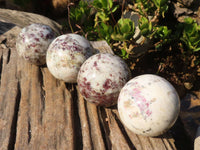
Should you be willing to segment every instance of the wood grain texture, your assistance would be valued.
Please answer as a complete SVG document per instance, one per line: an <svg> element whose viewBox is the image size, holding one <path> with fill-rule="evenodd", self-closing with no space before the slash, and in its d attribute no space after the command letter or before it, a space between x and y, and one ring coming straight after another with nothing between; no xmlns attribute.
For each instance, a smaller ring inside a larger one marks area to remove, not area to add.
<svg viewBox="0 0 200 150"><path fill-rule="evenodd" d="M56 22L44 16L32 13L31 13L20 11L5 9L0 8L0 21L3 22L10 23L10 25L12 25L14 24L22 28L23 27L24 27L31 24L32 23L42 23L50 26L55 32L59 33L62 27ZM7 25L8 27L8 24Z"/></svg>
<svg viewBox="0 0 200 150"><path fill-rule="evenodd" d="M0 150L41 150L71 150L75 149L80 150L133 150L174 150L176 149L173 138L168 133L160 137L154 138L145 137L137 135L131 132L121 123L116 106L109 108L97 107L94 105L85 101L78 89L77 84L68 84L56 79L51 75L46 66L39 67L28 63L17 55L15 44L16 38L22 28L16 25L11 28L6 30L0 37ZM106 52L113 53L111 49L105 41L96 41L90 43L101 52Z"/></svg>

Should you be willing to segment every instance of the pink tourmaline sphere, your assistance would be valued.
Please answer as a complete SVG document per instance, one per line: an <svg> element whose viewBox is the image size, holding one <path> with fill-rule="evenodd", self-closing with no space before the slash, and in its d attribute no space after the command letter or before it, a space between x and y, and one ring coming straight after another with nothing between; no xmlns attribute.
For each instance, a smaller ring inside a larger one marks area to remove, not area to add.
<svg viewBox="0 0 200 150"><path fill-rule="evenodd" d="M80 68L84 61L94 54L96 52L91 45L89 41L82 36L75 34L69 33L71 34L68 34L62 35L56 38L50 45L47 51L47 66L52 75L56 78L64 81L70 83L76 83L77 81L77 76Z"/></svg>
<svg viewBox="0 0 200 150"><path fill-rule="evenodd" d="M134 78L129 81L122 89L119 96L118 101L118 109L120 117L124 125L132 131L137 134L148 136L157 136L162 134L167 131L171 127L172 127L176 120L179 114L180 108L180 102L179 97L175 89L168 81L161 77L156 75L146 74L145 75L141 75Z"/></svg>
<svg viewBox="0 0 200 150"><path fill-rule="evenodd" d="M33 23L35 24L32 24L23 28L19 34L16 43L16 48L19 55L29 62L36 65L44 65L46 62L46 52L50 43L55 39L56 35L54 31L48 26L43 24Z"/></svg>
<svg viewBox="0 0 200 150"><path fill-rule="evenodd" d="M100 106L104 106L108 107L113 105L117 103L118 96L121 89L130 78L130 71L128 67L124 61L119 57L115 55L108 53L100 53L91 57L87 60L84 63L81 67L79 72L77 81L80 92L86 100L90 102Z"/></svg>

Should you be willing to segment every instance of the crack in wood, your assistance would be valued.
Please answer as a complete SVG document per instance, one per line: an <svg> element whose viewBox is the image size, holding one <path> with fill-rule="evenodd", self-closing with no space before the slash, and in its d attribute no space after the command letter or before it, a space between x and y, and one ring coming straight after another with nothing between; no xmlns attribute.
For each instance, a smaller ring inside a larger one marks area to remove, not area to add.
<svg viewBox="0 0 200 150"><path fill-rule="evenodd" d="M64 105L66 102L66 98L65 93L66 95L65 90L62 90L63 101Z"/></svg>
<svg viewBox="0 0 200 150"><path fill-rule="evenodd" d="M7 57L7 63L6 61L7 65L10 61L11 49L7 47L8 49L8 50L7 54L8 52Z"/></svg>
<svg viewBox="0 0 200 150"><path fill-rule="evenodd" d="M18 80L17 87L17 94L15 99L15 103L14 112L13 119L11 125L10 135L9 139L8 150L14 150L16 140L17 124L18 116L19 108L21 97L21 92L20 88L21 89L19 81Z"/></svg>
<svg viewBox="0 0 200 150"><path fill-rule="evenodd" d="M45 99L46 91L43 89L45 89L44 86L44 82L42 68L39 68L38 75L39 81L40 79L41 91L40 95L41 97L41 113L40 111L41 115L40 121L42 125L43 122L43 117L44 115L43 114L45 110Z"/></svg>
<svg viewBox="0 0 200 150"><path fill-rule="evenodd" d="M70 84L72 85L72 89L69 90L71 93L73 99L72 103L73 107L73 128L74 132L73 130L75 136L74 137L74 142L75 140L74 145L75 143L74 148L77 149L83 149L83 143L82 139L83 140L81 128L81 123L78 109L78 105L77 100L78 100L78 96L77 96L78 94L75 87L74 86L76 85ZM70 85L69 83L68 85Z"/></svg>
<svg viewBox="0 0 200 150"><path fill-rule="evenodd" d="M1 42L1 44L5 44L7 42L7 38L4 38Z"/></svg>
<svg viewBox="0 0 200 150"><path fill-rule="evenodd" d="M32 137L31 132L31 120L29 116L28 119L28 143L30 143Z"/></svg>
<svg viewBox="0 0 200 150"><path fill-rule="evenodd" d="M6 63L8 64L10 60L11 50L9 46L7 46L7 38L5 38L2 42L1 40L1 44L3 44L6 49L7 47L7 59Z"/></svg>
<svg viewBox="0 0 200 150"><path fill-rule="evenodd" d="M74 84L69 83L65 83L65 86L67 90L71 92L71 91L75 90L72 88L74 88Z"/></svg>
<svg viewBox="0 0 200 150"><path fill-rule="evenodd" d="M104 128L104 124L103 126L102 121L100 114L101 114L99 109L97 108L99 110L98 113L99 111L98 115L98 119L100 126L100 128L102 135L103 140L106 148L108 149L108 145L107 140L108 142Z"/></svg>
<svg viewBox="0 0 200 150"><path fill-rule="evenodd" d="M148 137L147 140L149 144L149 145L152 147L147 149L151 149L154 150L155 148L152 143L150 139Z"/></svg>
<svg viewBox="0 0 200 150"><path fill-rule="evenodd" d="M129 137L123 125L117 115L112 111L111 112L115 119L117 124L118 125L120 129L122 134L126 140L128 145L130 149L131 150L136 150L135 146L134 146Z"/></svg>
<svg viewBox="0 0 200 150"><path fill-rule="evenodd" d="M94 146L92 140L91 130L91 126L90 122L91 124L90 118L88 113L88 109L89 109L91 108L87 108L86 102L87 103L83 98L83 102L86 114L86 118L85 118L87 122L89 130L88 133L89 131L89 137L88 137L90 141L91 147L93 150L94 148Z"/></svg>
<svg viewBox="0 0 200 150"><path fill-rule="evenodd" d="M1 85L1 79L3 66L3 55L1 55L0 60L0 87Z"/></svg>
<svg viewBox="0 0 200 150"><path fill-rule="evenodd" d="M167 149L167 144L166 146L165 139L163 138L161 138L161 140L164 144L165 149ZM167 142L169 142L169 146L173 149L174 147L173 148L169 140L166 138Z"/></svg>
<svg viewBox="0 0 200 150"><path fill-rule="evenodd" d="M106 149L112 149L112 145L109 137L110 131L108 123L108 117L104 108L103 107L99 107L99 111L100 125L102 134Z"/></svg>
<svg viewBox="0 0 200 150"><path fill-rule="evenodd" d="M137 138L140 144L141 148L141 150L145 150L144 149L141 139L140 140L139 135L135 134L135 135Z"/></svg>

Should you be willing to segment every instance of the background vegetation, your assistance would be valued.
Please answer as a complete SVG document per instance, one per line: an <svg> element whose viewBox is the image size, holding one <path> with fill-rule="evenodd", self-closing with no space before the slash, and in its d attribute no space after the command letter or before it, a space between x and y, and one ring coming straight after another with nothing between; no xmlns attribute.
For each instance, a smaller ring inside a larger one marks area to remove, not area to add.
<svg viewBox="0 0 200 150"><path fill-rule="evenodd" d="M146 41L151 47L153 43L154 48L158 50L162 50L164 46L177 44L175 45L184 50L184 54L194 54L200 50L200 35L199 33L200 27L195 20L189 17L185 18L184 22L180 22L176 21L174 17L170 14L169 9L171 5L171 1L165 0L154 0L150 1L146 0L137 0L127 1L123 0L121 3L113 2L113 0L95 0L91 3L81 0L77 5L69 6L69 14L68 18L70 30L73 32L77 32L85 36L90 40L105 40L113 47L114 43L118 42L122 43L121 54L123 58L127 59L129 55L134 55L133 48L140 46ZM125 14L128 13L136 14L139 19L138 21L136 17L130 18L132 17L127 18ZM140 37L144 37L143 40L138 43L137 40L138 37L133 36L139 32ZM131 51L128 47L128 45L133 45ZM139 31L136 32L136 28L139 27ZM196 63L200 63L197 60Z"/></svg>

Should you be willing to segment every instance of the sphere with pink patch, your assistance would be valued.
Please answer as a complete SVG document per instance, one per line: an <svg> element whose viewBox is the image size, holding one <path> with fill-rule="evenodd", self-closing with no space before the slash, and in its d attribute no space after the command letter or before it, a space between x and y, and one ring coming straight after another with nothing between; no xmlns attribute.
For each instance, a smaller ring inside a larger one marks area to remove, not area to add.
<svg viewBox="0 0 200 150"><path fill-rule="evenodd" d="M146 136L157 136L161 135L171 128L174 124L179 114L180 108L180 102L179 97L174 87L165 79L159 76L150 74L145 74L136 77L132 79L128 82L126 84L122 89L119 96L118 101L118 109L121 120L126 127L130 129L134 133Z"/></svg>
<svg viewBox="0 0 200 150"><path fill-rule="evenodd" d="M89 41L87 39L80 35L72 33L68 33L70 34L65 34L57 37L50 45L47 51L46 62L47 60L47 66L52 75L56 78L64 81L70 83L76 83L77 81L77 77L79 70L81 66L84 62L86 60L91 56L97 52L91 45Z"/></svg>
<svg viewBox="0 0 200 150"><path fill-rule="evenodd" d="M83 64L80 69L77 80L78 85L80 92L86 100L99 106L103 106L108 107L116 104L121 89L126 83L130 78L130 71L128 67L124 61L119 57L115 55L108 53L100 53L91 57L83 63Z"/></svg>
<svg viewBox="0 0 200 150"><path fill-rule="evenodd" d="M29 62L36 65L44 65L46 62L46 54L49 44L55 39L56 35L56 33L47 25L36 23L34 23L30 25L23 28L19 34L16 41L16 48L19 55Z"/></svg>

